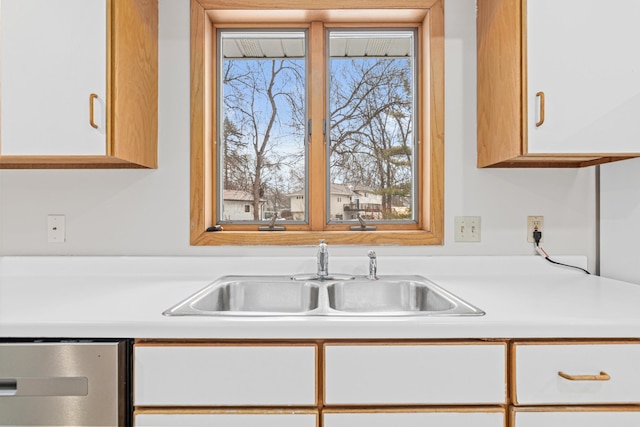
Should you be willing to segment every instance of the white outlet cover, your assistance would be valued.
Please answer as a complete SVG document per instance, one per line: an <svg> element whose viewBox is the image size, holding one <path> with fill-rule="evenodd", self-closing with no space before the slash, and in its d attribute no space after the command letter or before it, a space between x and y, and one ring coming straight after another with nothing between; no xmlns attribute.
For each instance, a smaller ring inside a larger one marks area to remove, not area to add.
<svg viewBox="0 0 640 427"><path fill-rule="evenodd" d="M456 242L481 242L481 216L461 216L459 217L454 217L454 238Z"/></svg>
<svg viewBox="0 0 640 427"><path fill-rule="evenodd" d="M531 243L535 242L533 238L533 232L536 227L538 228L538 231L542 232L542 236L540 242L544 242L544 216L527 216L527 242Z"/></svg>

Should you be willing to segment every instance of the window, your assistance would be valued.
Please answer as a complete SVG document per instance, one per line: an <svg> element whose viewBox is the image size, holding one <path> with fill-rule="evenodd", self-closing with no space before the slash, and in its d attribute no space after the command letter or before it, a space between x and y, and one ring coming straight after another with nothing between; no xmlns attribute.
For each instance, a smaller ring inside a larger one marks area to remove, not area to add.
<svg viewBox="0 0 640 427"><path fill-rule="evenodd" d="M323 8L323 4L337 6L332 0L313 0L307 10L289 9L291 2L274 0L273 10L260 9L253 0L241 0L230 9L209 0L192 1L192 112L191 243L197 245L234 244L311 244L324 237L331 244L441 244L443 235L443 99L444 57L442 0L398 0L388 9L386 0L356 0L349 3L349 9ZM245 214L227 212L226 193L246 193ZM259 232L272 217L267 211L286 218L286 231L271 233ZM375 232L358 230L359 218L376 227ZM225 232L205 232L209 226L223 223Z"/></svg>

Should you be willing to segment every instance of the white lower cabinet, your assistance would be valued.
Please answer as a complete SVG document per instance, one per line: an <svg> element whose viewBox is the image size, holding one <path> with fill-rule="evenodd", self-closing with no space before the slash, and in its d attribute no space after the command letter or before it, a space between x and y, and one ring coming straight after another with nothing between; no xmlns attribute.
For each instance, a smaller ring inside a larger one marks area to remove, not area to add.
<svg viewBox="0 0 640 427"><path fill-rule="evenodd" d="M640 345L637 340L629 341L566 341L550 342L532 341L514 342L511 348L512 374L511 400L512 404L510 427L574 427L640 427Z"/></svg>
<svg viewBox="0 0 640 427"><path fill-rule="evenodd" d="M569 411L551 410L548 412L524 412L516 411L513 415L512 427L592 427L636 427L640 426L640 411L637 407L635 410L622 410L614 408L602 409L595 410L588 408L575 408Z"/></svg>
<svg viewBox="0 0 640 427"><path fill-rule="evenodd" d="M515 386L513 390L513 400L516 405L603 404L640 404L640 343L543 343L531 342L514 344Z"/></svg>
<svg viewBox="0 0 640 427"><path fill-rule="evenodd" d="M502 410L497 410L493 412L457 412L453 409L439 410L412 412L373 412L359 413L323 413L324 427L353 427L357 426L376 427L424 427L428 426L447 427L505 427L505 416Z"/></svg>
<svg viewBox="0 0 640 427"><path fill-rule="evenodd" d="M325 404L331 405L497 405L506 403L506 343L439 343L418 344L326 344L325 349Z"/></svg>
<svg viewBox="0 0 640 427"><path fill-rule="evenodd" d="M248 406L316 406L316 358L317 348L314 344L294 345L275 345L266 343L261 345L136 345L134 352L134 405L148 407L198 406L205 407Z"/></svg>
<svg viewBox="0 0 640 427"><path fill-rule="evenodd" d="M150 413L136 414L135 419L135 423L136 427L174 427L178 426L185 427L317 427L318 421L317 413L306 412L306 413L293 412L283 413L254 413L238 411L234 413Z"/></svg>
<svg viewBox="0 0 640 427"><path fill-rule="evenodd" d="M640 340L595 340L397 341L318 340L283 342L260 341L242 342L157 342L140 340L134 348L134 414L136 426L233 427L489 427L640 427Z"/></svg>

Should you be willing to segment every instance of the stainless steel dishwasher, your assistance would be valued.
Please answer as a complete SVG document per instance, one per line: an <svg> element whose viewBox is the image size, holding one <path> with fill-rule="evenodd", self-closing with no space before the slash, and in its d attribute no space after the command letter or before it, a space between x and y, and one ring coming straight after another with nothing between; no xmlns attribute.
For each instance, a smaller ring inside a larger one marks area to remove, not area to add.
<svg viewBox="0 0 640 427"><path fill-rule="evenodd" d="M0 426L124 426L130 424L130 415L128 359L130 343L126 340L116 341L75 340L51 342L0 342Z"/></svg>

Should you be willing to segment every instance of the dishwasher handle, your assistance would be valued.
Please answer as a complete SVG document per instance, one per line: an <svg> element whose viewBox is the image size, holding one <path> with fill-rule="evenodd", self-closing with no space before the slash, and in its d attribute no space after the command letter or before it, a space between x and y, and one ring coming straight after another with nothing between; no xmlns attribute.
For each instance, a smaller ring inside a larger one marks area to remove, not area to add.
<svg viewBox="0 0 640 427"><path fill-rule="evenodd" d="M0 378L0 396L14 396L17 392L17 379L13 378Z"/></svg>
<svg viewBox="0 0 640 427"><path fill-rule="evenodd" d="M17 377L15 378L0 378L0 397L5 396L38 396L42 397L51 396L88 396L88 377Z"/></svg>

